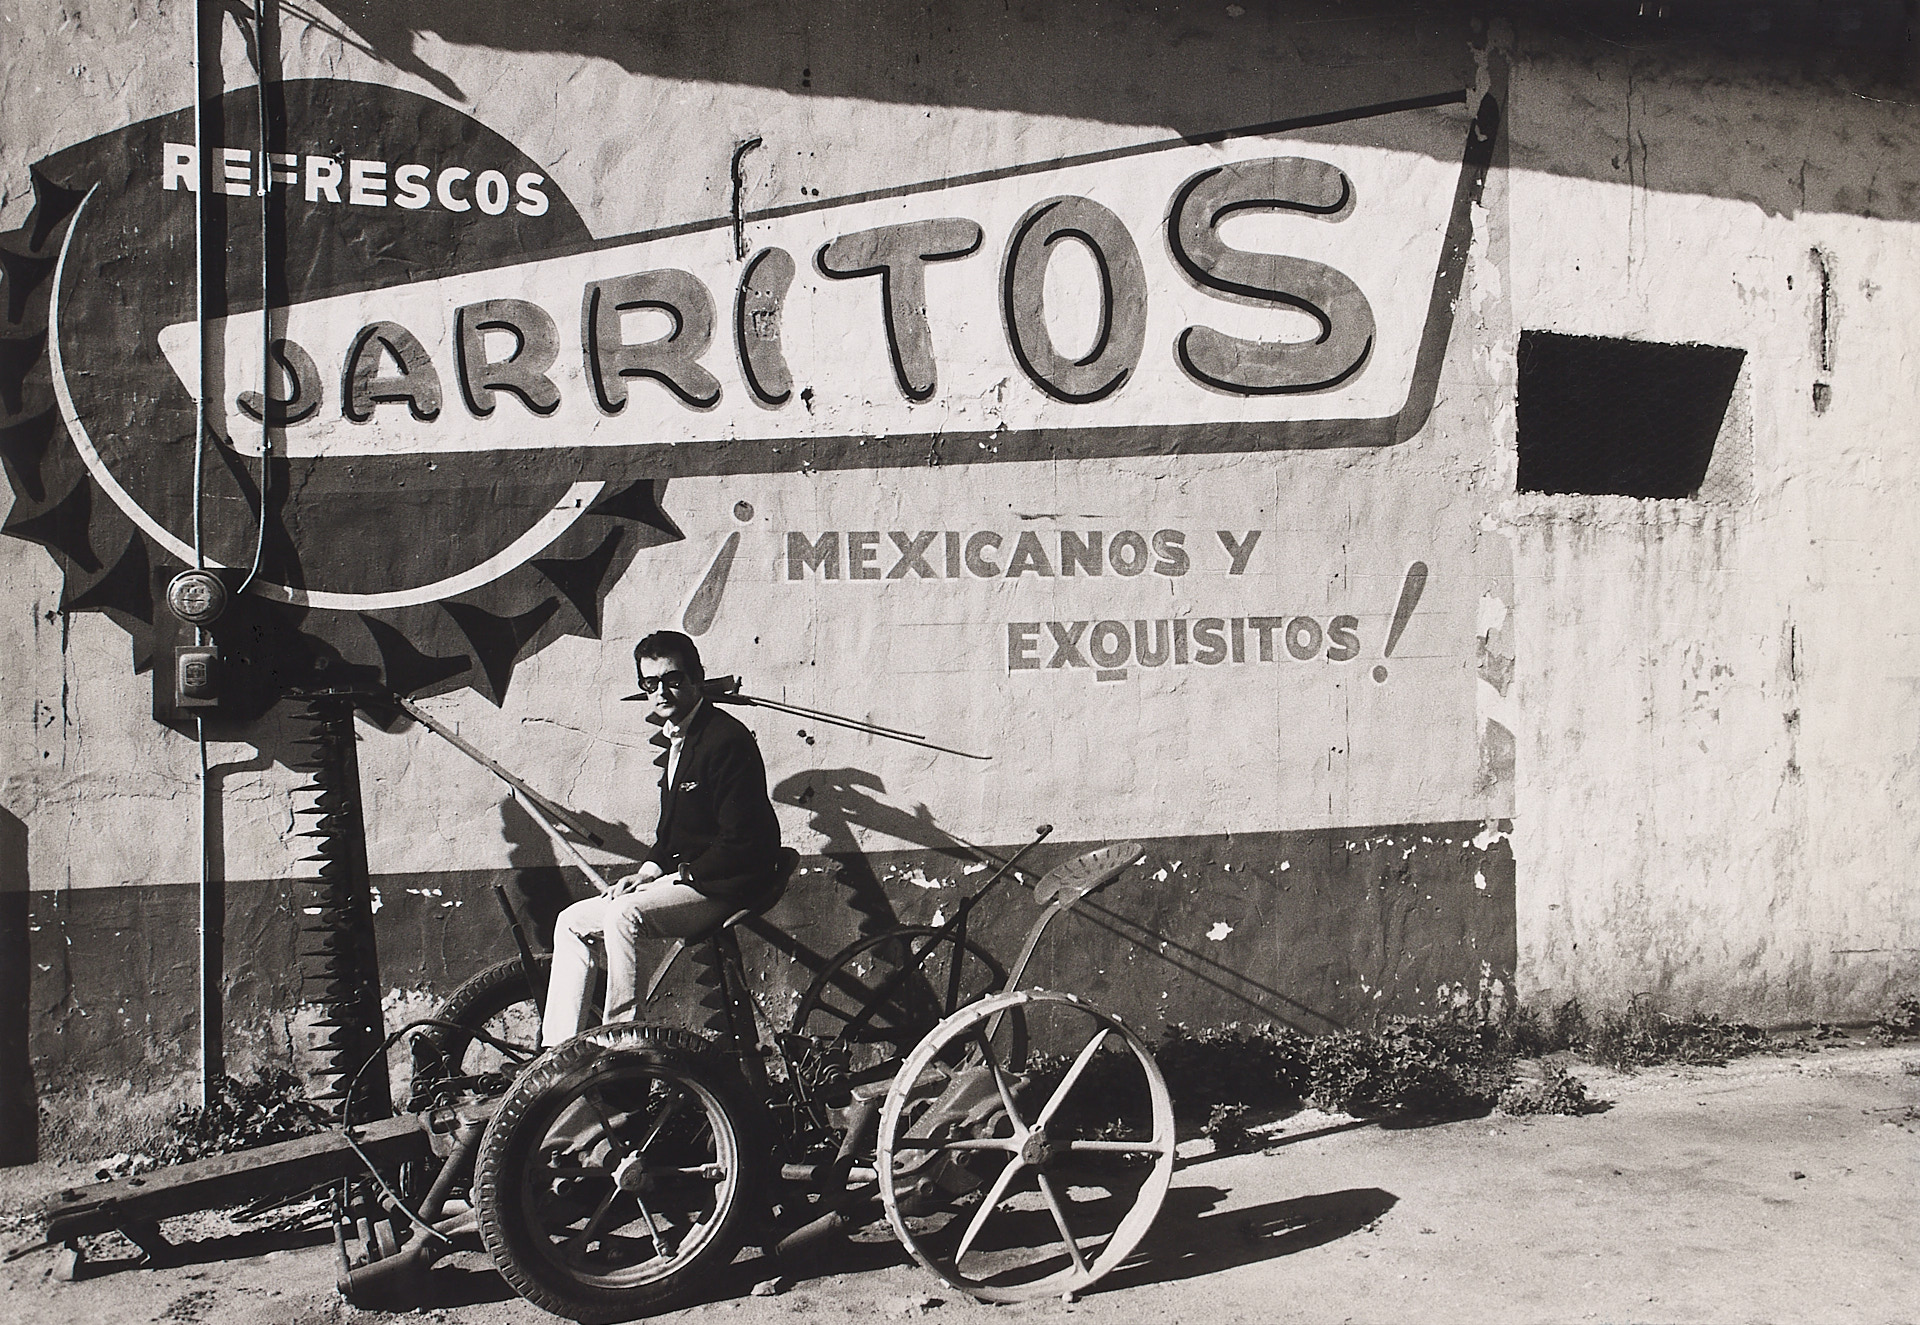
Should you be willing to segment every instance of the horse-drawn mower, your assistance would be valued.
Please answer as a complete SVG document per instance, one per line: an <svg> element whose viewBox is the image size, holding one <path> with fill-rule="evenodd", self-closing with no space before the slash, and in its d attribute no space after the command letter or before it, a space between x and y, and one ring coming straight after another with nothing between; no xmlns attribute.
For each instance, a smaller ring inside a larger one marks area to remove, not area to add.
<svg viewBox="0 0 1920 1325"><path fill-rule="evenodd" d="M688 960L704 993L701 1024L670 1026L645 1019L599 1026L543 1052L536 1035L549 962L512 923L518 954L466 981L430 1017L396 1030L340 1082L341 1127L327 1133L60 1192L44 1210L45 1245L61 1245L63 1273L79 1271L82 1237L119 1229L156 1261L171 1254L159 1223L175 1215L325 1192L331 1201L341 1292L358 1305L413 1306L431 1294L426 1272L449 1250L482 1247L514 1290L546 1310L584 1322L633 1319L726 1291L726 1274L744 1245L760 1246L790 1275L804 1274L820 1241L884 1218L913 1258L952 1288L991 1302L1081 1293L1129 1257L1154 1220L1172 1176L1176 1138L1169 1091L1146 1043L1117 1018L1074 994L1024 987L1025 970L1049 924L1140 857L1137 843L1110 844L1067 859L1032 885L1040 911L1010 967L968 934L973 911L1006 878L1032 883L1018 862L1051 831L1044 825L1027 845L1001 861L944 923L868 933L825 962L788 1016L774 1018L748 980L737 930L781 899L793 871L791 852L777 885L704 935L674 944L645 991L650 1002L676 960ZM514 794L596 883L605 883L554 821L567 815L464 742L456 742L514 786ZM400 1114L371 1121L362 1104L386 1093L386 1050L408 1040L413 1073ZM413 705L400 701L421 722L456 740Z"/></svg>

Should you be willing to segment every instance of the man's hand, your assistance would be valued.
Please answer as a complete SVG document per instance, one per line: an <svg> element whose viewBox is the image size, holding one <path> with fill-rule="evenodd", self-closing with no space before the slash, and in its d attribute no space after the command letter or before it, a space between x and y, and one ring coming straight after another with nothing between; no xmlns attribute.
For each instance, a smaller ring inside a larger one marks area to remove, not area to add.
<svg viewBox="0 0 1920 1325"><path fill-rule="evenodd" d="M618 896L631 892L641 885L656 880L664 875L663 869L655 862L647 861L636 871L620 878L614 884L612 895Z"/></svg>

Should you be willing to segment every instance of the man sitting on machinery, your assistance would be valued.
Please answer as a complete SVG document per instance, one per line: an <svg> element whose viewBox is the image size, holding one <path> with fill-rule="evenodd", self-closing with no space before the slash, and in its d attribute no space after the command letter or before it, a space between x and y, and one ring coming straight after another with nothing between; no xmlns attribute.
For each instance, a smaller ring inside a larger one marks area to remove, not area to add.
<svg viewBox="0 0 1920 1325"><path fill-rule="evenodd" d="M571 904L559 914L540 1044L549 1048L581 1032L592 966L591 941L604 945L607 980L604 1021L633 1017L639 998L638 944L642 934L684 939L704 932L775 887L780 853L779 827L767 793L764 763L752 731L703 697L704 670L694 641L679 632L659 631L642 638L634 652L640 692L624 698L651 702L648 719L663 728L653 742L667 747L655 763L662 767L659 822L653 848L638 870L619 879L608 893Z"/></svg>

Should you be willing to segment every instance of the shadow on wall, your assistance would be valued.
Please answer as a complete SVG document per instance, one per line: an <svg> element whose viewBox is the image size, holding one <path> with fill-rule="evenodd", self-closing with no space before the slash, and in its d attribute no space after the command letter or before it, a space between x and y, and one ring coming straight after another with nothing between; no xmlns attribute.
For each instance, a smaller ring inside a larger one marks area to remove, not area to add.
<svg viewBox="0 0 1920 1325"><path fill-rule="evenodd" d="M1282 991L1246 965L1226 962L1183 940L1169 921L1187 908L1150 895L1165 890L1175 871L1163 869L1148 885L1126 876L1108 892L1081 901L1072 912L1075 924L1050 930L1039 969L1070 971L1080 979L1091 947L1130 963L1147 957L1150 970L1127 970L1126 985L1161 988L1170 976L1207 987L1224 1006L1313 1032L1344 1028L1343 1019ZM927 923L932 917L901 917L881 872L925 875L925 851L967 867L980 860L963 840L942 828L923 804L910 812L877 799L887 789L879 776L853 767L810 771L783 779L771 792L776 802L805 808L813 815L808 826L828 838L822 853L836 868L836 877L863 937L903 923ZM1009 962L1040 910L1017 902L1018 889L1004 884L1001 895L984 904L970 932L990 950ZM884 866L858 845L855 829L878 833L918 848L921 852L887 852ZM772 925L761 922L752 927L761 938L795 956ZM1051 856L1036 854L1029 872L1035 879L1063 859L1057 851ZM969 892L988 876L983 873L951 881ZM942 911L955 899L941 885ZM1136 875L1154 869L1151 859ZM911 856L911 866L894 858Z"/></svg>
<svg viewBox="0 0 1920 1325"><path fill-rule="evenodd" d="M847 904L858 918L857 935L862 937L887 930L903 923L856 835L856 829L876 832L971 864L976 857L937 824L923 804L911 814L876 798L887 790L880 776L857 768L812 770L783 779L769 793L775 802L805 809L812 815L807 826L827 839L820 853L836 867L836 881L847 894Z"/></svg>
<svg viewBox="0 0 1920 1325"><path fill-rule="evenodd" d="M517 953L509 926L493 889L501 887L535 951L551 951L556 918L568 904L591 895L591 886L570 859L563 860L541 826L509 795L500 801L500 830L508 845L507 868L410 875L374 873L372 882L382 901L374 922L384 988L427 988L444 997L467 978ZM638 859L646 850L623 825L592 821L610 850ZM601 868L610 881L633 868L616 862Z"/></svg>
<svg viewBox="0 0 1920 1325"><path fill-rule="evenodd" d="M1079 992L1153 1036L1163 1024L1262 1020L1314 1033L1457 1008L1460 998L1510 987L1515 958L1514 871L1502 824L1419 823L1146 840L1143 861L1049 927L1023 983ZM25 1111L21 1122L0 1127L10 1145L32 1135L33 1096L103 1072L149 1089L158 1076L178 1077L195 1033L196 887L177 884L37 893L28 912L24 833L15 819L0 824L0 1107ZM748 970L776 1024L844 946L898 925L937 925L990 877L991 865L1020 844L994 843L976 857L925 808L888 805L883 780L862 768L828 768L783 779L772 791L780 802L806 808L824 849L805 860L784 900L746 925ZM506 868L374 874L381 989L449 991L468 976L514 955L492 888L504 884L538 947L548 947L557 911L588 889L523 810L507 803L500 824L513 848ZM227 1014L229 1064L294 1054L292 1017L302 1002L299 905L292 880L236 880L229 888ZM972 915L968 940L1009 965L1043 911L1026 887L1007 881ZM1054 840L1027 857L1028 883L1098 843ZM691 1011L699 999L682 961L657 1012L663 1020ZM641 843L611 823L601 835L636 857ZM19 1041L34 1031L31 1072Z"/></svg>
<svg viewBox="0 0 1920 1325"><path fill-rule="evenodd" d="M37 1098L30 1050L31 974L27 832L25 824L12 813L0 807L0 1165L28 1164L37 1158Z"/></svg>
<svg viewBox="0 0 1920 1325"><path fill-rule="evenodd" d="M399 7L368 0L335 0L338 28L304 8L297 16L463 103L483 94L439 68L433 41L503 51L568 53L612 62L633 74L776 89L790 94L1017 112L1199 133L1376 105L1475 84L1473 43L1485 41L1485 18L1467 4L1356 6L1321 0L1266 6L1174 6L1087 0L991 8L957 0L767 0L740 18L716 22L710 9L663 2L607 6L603 0L550 0L538 5L490 0L435 0ZM1897 115L1920 76L1911 5L1889 0L1839 6L1819 0L1781 0L1762 9L1728 0L1653 8L1604 0L1515 6L1519 56L1584 63L1623 108L1634 95L1634 64L1672 76L1680 105L1703 89L1769 82L1801 99L1805 116L1825 115L1833 98L1879 91L1889 113L1850 103L1854 115L1880 115L1876 129L1824 140L1817 177L1804 170L1728 171L1724 121L1709 115L1667 116L1654 190L1749 201L1776 215L1831 211L1905 220L1920 218L1920 200L1872 186L1888 152L1880 133L1911 141ZM1613 182L1612 152L1561 150L1528 163L1565 176ZM1737 96L1726 103L1735 118L1755 114Z"/></svg>
<svg viewBox="0 0 1920 1325"><path fill-rule="evenodd" d="M801 988L821 972L844 943L905 924L869 854L860 847L855 829L878 832L967 866L977 860L923 810L913 815L883 802L884 781L863 769L815 770L786 778L771 790L772 800L810 810L809 827L826 838L820 853L834 892L822 897L801 880L771 913L747 922L746 928L792 964L784 979ZM383 951L395 957L382 965L387 983L425 982L448 990L463 977L513 954L504 916L476 886L429 901L410 893L388 899L377 921ZM567 905L591 893L577 866L563 857L547 833L511 795L501 801L502 830L509 844L509 869L501 880L534 948L550 951L557 914ZM649 849L627 825L586 817L609 850L637 863ZM676 977L663 987L661 1009L671 1008L683 992ZM653 962L668 945L648 940L643 945L642 964ZM782 980L778 966L760 963L758 979ZM610 880L632 868L616 862L601 869Z"/></svg>
<svg viewBox="0 0 1920 1325"><path fill-rule="evenodd" d="M252 759L211 764L207 768L208 793L205 798L207 868L217 912L216 928L209 938L220 955L223 1070L229 1075L238 1075L250 1059L280 1060L285 1052L286 1022L279 1010L298 994L297 961L292 959L290 899L276 892L234 906L228 895L225 820L228 779L270 769L274 756L258 751ZM188 988L199 987L199 953L196 939L182 970ZM289 984L289 972L295 972L295 983Z"/></svg>
<svg viewBox="0 0 1920 1325"><path fill-rule="evenodd" d="M1318 0L1236 18L1237 6L1188 7L1169 18L1150 5L1074 0L1006 9L953 0L772 0L737 18L717 22L712 9L659 2L609 6L602 0L548 0L541 4L434 0L398 8L372 0L344 0L331 6L345 28L335 35L464 102L482 90L462 87L422 52L425 33L452 44L511 51L571 53L615 63L632 74L763 87L800 95L1023 112L1197 132L1313 114L1467 86L1473 79L1467 7L1448 13L1356 15L1336 0ZM1116 77L1115 70L1137 70L1150 53L1153 77Z"/></svg>
<svg viewBox="0 0 1920 1325"><path fill-rule="evenodd" d="M532 944L543 950L551 950L556 917L568 904L591 895L593 887L570 860L563 861L552 839L514 796L504 796L500 808L503 834L509 844L509 862L514 879L507 885L509 896ZM615 862L598 868L610 882L633 870L649 849L626 825L581 815L608 849L635 864ZM506 943L506 930L499 931L502 943ZM504 927L507 918L500 914L498 923Z"/></svg>

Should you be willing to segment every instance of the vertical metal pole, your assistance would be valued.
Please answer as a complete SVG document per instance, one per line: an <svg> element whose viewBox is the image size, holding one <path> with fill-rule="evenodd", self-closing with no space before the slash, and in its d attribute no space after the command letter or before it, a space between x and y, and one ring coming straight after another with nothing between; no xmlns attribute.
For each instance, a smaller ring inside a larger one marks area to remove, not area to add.
<svg viewBox="0 0 1920 1325"><path fill-rule="evenodd" d="M212 1107L225 1076L223 1034L224 881L216 877L209 840L214 820L204 717L195 716L200 766L200 807L201 861L199 935L200 996L199 1000L201 1095L203 1107Z"/></svg>
<svg viewBox="0 0 1920 1325"><path fill-rule="evenodd" d="M199 1014L202 1106L212 1107L224 1077L222 977L223 964L224 894L213 878L212 857L208 836L211 830L210 783L204 718L195 718L200 770L200 819ZM200 363L195 389L195 433L192 510L195 569L204 568L202 485L207 419L208 328L206 315L205 258L209 227L211 171L205 134L205 0L194 0L193 54L195 169L195 307ZM197 644L206 643L205 630L195 627Z"/></svg>
<svg viewBox="0 0 1920 1325"><path fill-rule="evenodd" d="M258 120L258 166L255 191L260 201L260 343L261 363L259 385L261 401L259 478L255 547L251 566L235 595L244 593L260 572L264 549L272 459L272 326L270 253L271 235L271 193L269 75L276 63L274 55L277 32L270 27L268 0L254 0L253 10L257 72L256 105Z"/></svg>
<svg viewBox="0 0 1920 1325"><path fill-rule="evenodd" d="M195 313L200 364L195 389L194 487L192 497L192 529L196 570L204 567L202 480L207 423L206 382L208 372L205 257L210 220L211 167L207 152L204 116L206 95L205 80L205 33L203 21L206 0L194 0L193 113L196 181L195 192Z"/></svg>

